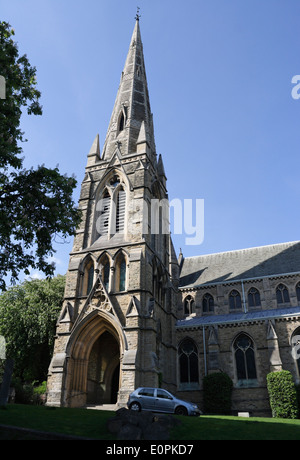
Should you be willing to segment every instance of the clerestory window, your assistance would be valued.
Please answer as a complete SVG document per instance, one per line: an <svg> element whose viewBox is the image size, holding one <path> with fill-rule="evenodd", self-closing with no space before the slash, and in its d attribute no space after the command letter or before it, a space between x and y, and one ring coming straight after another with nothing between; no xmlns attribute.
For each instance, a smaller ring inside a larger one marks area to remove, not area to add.
<svg viewBox="0 0 300 460"><path fill-rule="evenodd" d="M261 305L260 293L259 292L256 288L251 288L248 292L248 303L249 307L260 307Z"/></svg>
<svg viewBox="0 0 300 460"><path fill-rule="evenodd" d="M277 286L276 293L277 304L287 303L291 302L290 301L289 293L287 288L284 284L280 284Z"/></svg>
<svg viewBox="0 0 300 460"><path fill-rule="evenodd" d="M237 290L233 290L230 292L229 299L229 304L230 310L238 310L242 308L241 296L239 292Z"/></svg>
<svg viewBox="0 0 300 460"><path fill-rule="evenodd" d="M214 311L214 299L211 294L207 293L204 296L202 301L203 313L210 313Z"/></svg>
<svg viewBox="0 0 300 460"><path fill-rule="evenodd" d="M186 297L184 301L184 314L187 315L187 316L192 314L195 313L195 303L193 298L190 295Z"/></svg>

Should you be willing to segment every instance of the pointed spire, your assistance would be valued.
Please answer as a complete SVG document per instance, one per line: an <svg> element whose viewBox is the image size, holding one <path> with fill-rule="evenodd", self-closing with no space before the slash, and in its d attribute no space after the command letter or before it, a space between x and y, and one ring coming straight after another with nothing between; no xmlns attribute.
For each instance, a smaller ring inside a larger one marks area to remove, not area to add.
<svg viewBox="0 0 300 460"><path fill-rule="evenodd" d="M121 141L121 146L120 150L122 155L136 153L138 145L140 145L142 140L148 142L148 147L155 155L155 145L153 129L152 115L150 105L143 51L143 47L140 33L139 18L137 18L131 39L129 48L113 110L106 137L105 145L105 149L102 156L102 160L109 160L115 152L116 145L116 141Z"/></svg>
<svg viewBox="0 0 300 460"><path fill-rule="evenodd" d="M90 166L94 164L98 161L100 160L100 151L99 138L99 134L97 134L92 145L88 155L88 161L87 166Z"/></svg>
<svg viewBox="0 0 300 460"><path fill-rule="evenodd" d="M166 178L166 175L164 166L162 158L162 156L160 153L159 156L157 167L157 171L159 176L162 177Z"/></svg>
<svg viewBox="0 0 300 460"><path fill-rule="evenodd" d="M137 146L137 152L140 153L148 153L150 146L148 139L148 136L146 130L145 123L143 120L141 126L140 130L136 144Z"/></svg>

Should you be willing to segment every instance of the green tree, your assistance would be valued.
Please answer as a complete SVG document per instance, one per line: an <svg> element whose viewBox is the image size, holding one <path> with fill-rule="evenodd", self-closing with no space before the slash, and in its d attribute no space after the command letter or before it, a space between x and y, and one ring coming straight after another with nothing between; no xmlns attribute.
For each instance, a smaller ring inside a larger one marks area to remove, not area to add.
<svg viewBox="0 0 300 460"><path fill-rule="evenodd" d="M19 285L10 288L0 295L0 335L4 336L6 343L6 355L14 359L15 364L14 369L14 375L24 381L31 381L36 380L41 382L47 378L47 373L53 350L56 324L61 308L63 299L65 283L65 277L60 275L51 279L26 281Z"/></svg>
<svg viewBox="0 0 300 460"><path fill-rule="evenodd" d="M12 283L16 281L21 270L29 275L29 268L41 270L45 275L50 276L54 274L55 267L49 258L55 251L53 245L54 240L57 235L64 239L70 235L74 235L81 218L80 212L73 201L72 194L76 184L75 178L59 174L58 168L50 169L43 165L28 170L23 167L22 149L21 144L26 140L20 126L22 112L26 109L28 114L41 115L42 109L40 102L41 93L37 90L36 75L36 68L31 66L26 55L19 56L18 47L13 39L14 31L8 23L0 21L0 73L6 80L6 98L0 100L0 289L6 289L5 277L10 275Z"/></svg>

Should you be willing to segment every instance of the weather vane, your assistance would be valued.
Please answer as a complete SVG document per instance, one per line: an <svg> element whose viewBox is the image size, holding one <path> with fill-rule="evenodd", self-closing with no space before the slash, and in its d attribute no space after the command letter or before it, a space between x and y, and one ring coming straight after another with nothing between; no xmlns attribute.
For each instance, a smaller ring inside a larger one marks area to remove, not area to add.
<svg viewBox="0 0 300 460"><path fill-rule="evenodd" d="M140 7L137 7L137 13L135 18L138 22L141 16L139 13L140 11Z"/></svg>

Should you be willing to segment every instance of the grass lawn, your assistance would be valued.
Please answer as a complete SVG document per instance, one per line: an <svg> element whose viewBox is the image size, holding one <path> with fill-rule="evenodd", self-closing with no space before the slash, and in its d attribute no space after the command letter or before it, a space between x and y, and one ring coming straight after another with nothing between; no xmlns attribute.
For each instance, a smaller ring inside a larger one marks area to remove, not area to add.
<svg viewBox="0 0 300 460"><path fill-rule="evenodd" d="M171 432L171 440L278 440L300 440L300 420L294 420L263 418L249 418L217 416L203 416L199 417L179 417L183 423ZM96 439L111 440L116 439L106 429L106 423L107 419L114 416L114 412L82 409L56 408L50 408L42 406L35 406L14 404L0 410L0 425L10 425L42 431L59 433ZM1 439L5 439L4 433Z"/></svg>
<svg viewBox="0 0 300 460"><path fill-rule="evenodd" d="M184 417L183 424L171 433L172 439L183 440L300 440L300 420L251 417L247 418L228 416L202 416L194 419L191 417Z"/></svg>
<svg viewBox="0 0 300 460"><path fill-rule="evenodd" d="M50 432L90 438L110 440L115 439L106 429L106 425L107 419L114 416L114 412L82 409L56 408L41 406L13 404L7 405L5 409L0 408L0 424L29 428L40 431Z"/></svg>

